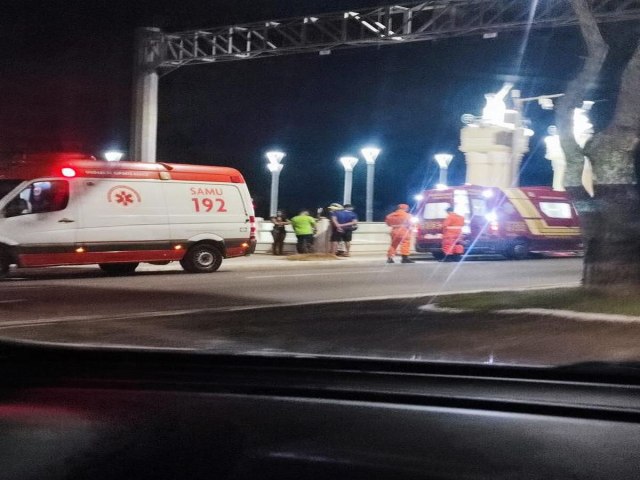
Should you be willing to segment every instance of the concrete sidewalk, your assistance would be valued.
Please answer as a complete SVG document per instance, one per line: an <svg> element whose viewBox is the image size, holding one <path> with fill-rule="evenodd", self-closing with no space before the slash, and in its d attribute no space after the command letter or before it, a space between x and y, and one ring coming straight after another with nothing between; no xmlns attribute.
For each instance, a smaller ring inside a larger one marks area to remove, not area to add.
<svg viewBox="0 0 640 480"><path fill-rule="evenodd" d="M224 260L222 265L234 263L238 266L292 266L310 264L337 265L342 265L351 263L376 262L384 263L386 260L386 255L382 255L375 253L369 253L353 254L349 257L341 257L313 260L299 260L289 259L290 255L276 256L265 253L256 253L247 257L233 258Z"/></svg>

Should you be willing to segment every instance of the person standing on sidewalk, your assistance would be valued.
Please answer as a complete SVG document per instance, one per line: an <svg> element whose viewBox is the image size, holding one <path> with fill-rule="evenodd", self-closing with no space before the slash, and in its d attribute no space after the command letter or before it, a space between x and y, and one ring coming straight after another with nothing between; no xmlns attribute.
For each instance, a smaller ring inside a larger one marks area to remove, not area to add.
<svg viewBox="0 0 640 480"><path fill-rule="evenodd" d="M272 235L273 239L272 250L273 255L283 255L283 251L284 243L286 236L286 226L290 223L283 211L277 211L275 216L271 217L271 221L273 224Z"/></svg>
<svg viewBox="0 0 640 480"><path fill-rule="evenodd" d="M343 211L344 207L338 203L332 203L327 209L330 222L330 249L329 253L336 255L337 251L338 243L343 232L343 231L338 220L338 212Z"/></svg>
<svg viewBox="0 0 640 480"><path fill-rule="evenodd" d="M342 210L336 210L332 215L332 221L335 227L331 240L332 240L332 253L338 254L338 242L344 242L344 250L341 255L346 257L350 256L350 249L352 238L352 232L357 229L358 218L354 211L354 207L350 204L346 204Z"/></svg>
<svg viewBox="0 0 640 480"><path fill-rule="evenodd" d="M302 210L299 214L291 218L290 222L298 240L297 245L297 251L299 254L312 252L313 239L315 230L316 220L310 215L308 210Z"/></svg>
<svg viewBox="0 0 640 480"><path fill-rule="evenodd" d="M327 208L318 208L316 218L316 232L314 236L314 251L317 253L329 253L331 246L330 242L331 230L331 222L328 217Z"/></svg>
<svg viewBox="0 0 640 480"><path fill-rule="evenodd" d="M401 263L416 263L409 258L410 253L411 227L411 216L408 212L409 208L408 204L399 204L396 211L389 214L385 217L385 222L391 229L391 243L387 253L387 263L395 263L394 258L399 246L402 259Z"/></svg>

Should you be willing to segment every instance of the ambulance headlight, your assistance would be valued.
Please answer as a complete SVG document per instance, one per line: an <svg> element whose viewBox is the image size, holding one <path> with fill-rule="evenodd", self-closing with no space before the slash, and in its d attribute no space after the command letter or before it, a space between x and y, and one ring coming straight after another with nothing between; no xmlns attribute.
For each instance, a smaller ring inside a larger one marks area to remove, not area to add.
<svg viewBox="0 0 640 480"><path fill-rule="evenodd" d="M483 197L489 199L487 198L491 198L495 195L494 194L493 190L489 189L487 189L483 191L482 194Z"/></svg>
<svg viewBox="0 0 640 480"><path fill-rule="evenodd" d="M413 197L415 201L420 201L424 199L423 195L419 194L415 195L413 196L415 197Z"/></svg>
<svg viewBox="0 0 640 480"><path fill-rule="evenodd" d="M498 217L496 213L494 212L488 212L490 213L485 214L485 219L489 222L496 222L498 219Z"/></svg>
<svg viewBox="0 0 640 480"><path fill-rule="evenodd" d="M411 224L415 225L415 224L419 223L419 218L414 216L412 216L410 220Z"/></svg>

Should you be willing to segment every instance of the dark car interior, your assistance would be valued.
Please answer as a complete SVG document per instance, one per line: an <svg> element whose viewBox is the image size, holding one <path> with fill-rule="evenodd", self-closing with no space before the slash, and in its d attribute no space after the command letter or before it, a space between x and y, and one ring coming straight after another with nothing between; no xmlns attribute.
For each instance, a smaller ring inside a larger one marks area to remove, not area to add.
<svg viewBox="0 0 640 480"><path fill-rule="evenodd" d="M2 384L0 406L0 477L10 479L173 479L177 478L238 479L371 479L375 478L446 479L638 479L640 468L640 392L636 365L583 365L554 368L534 368L351 359L225 356L174 352L99 350L7 343L2 345Z"/></svg>

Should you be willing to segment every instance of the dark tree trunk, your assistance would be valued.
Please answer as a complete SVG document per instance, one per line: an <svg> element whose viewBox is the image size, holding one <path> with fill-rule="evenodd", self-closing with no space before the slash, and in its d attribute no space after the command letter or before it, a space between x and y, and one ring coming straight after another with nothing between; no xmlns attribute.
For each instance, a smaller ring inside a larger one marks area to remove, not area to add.
<svg viewBox="0 0 640 480"><path fill-rule="evenodd" d="M590 198L582 188L569 188L568 191L573 198L580 215L585 246L585 254L583 266L583 285L590 287L640 287L640 221L638 213L640 209L640 197L635 185L595 185L595 198Z"/></svg>
<svg viewBox="0 0 640 480"><path fill-rule="evenodd" d="M636 48L622 75L616 110L610 123L605 130L596 134L583 151L573 137L573 109L580 106L598 77L608 51L587 0L571 0L580 22L581 31L589 53L582 70L574 81L569 84L566 94L559 103L556 115L562 145L567 161L566 188L580 215L585 249L583 273L583 285L587 287L610 287L636 290L640 288L640 197L637 189L634 156L640 130L640 47ZM592 199L580 184L583 160L585 155L591 160L594 176L594 195Z"/></svg>

